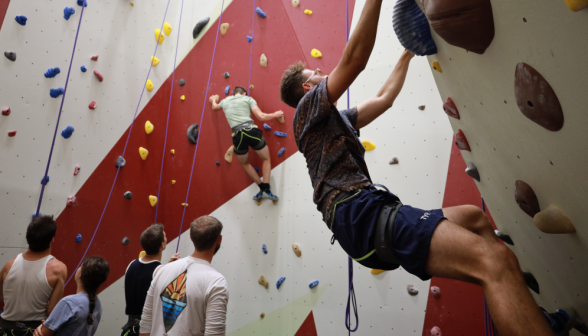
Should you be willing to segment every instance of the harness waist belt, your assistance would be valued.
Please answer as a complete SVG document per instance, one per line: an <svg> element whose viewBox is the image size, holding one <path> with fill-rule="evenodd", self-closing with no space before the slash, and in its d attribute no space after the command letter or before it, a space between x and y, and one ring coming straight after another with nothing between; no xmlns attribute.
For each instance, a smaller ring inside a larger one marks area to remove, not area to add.
<svg viewBox="0 0 588 336"><path fill-rule="evenodd" d="M243 123L232 127L232 131L234 135L235 134L241 131L245 130L249 130L253 128L257 128L257 125L254 124L253 120L249 120L249 121Z"/></svg>
<svg viewBox="0 0 588 336"><path fill-rule="evenodd" d="M0 323L0 327L1 329L10 330L15 330L24 331L28 329L32 329L32 330L36 329L40 324L41 326L42 321L17 321L1 320Z"/></svg>

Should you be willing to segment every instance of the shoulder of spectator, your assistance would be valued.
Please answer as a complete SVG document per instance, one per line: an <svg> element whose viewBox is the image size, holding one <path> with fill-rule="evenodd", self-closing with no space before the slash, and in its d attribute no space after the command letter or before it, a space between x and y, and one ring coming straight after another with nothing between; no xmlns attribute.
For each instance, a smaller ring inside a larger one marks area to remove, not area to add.
<svg viewBox="0 0 588 336"><path fill-rule="evenodd" d="M67 277L67 267L64 263L57 259L56 258L52 258L47 264L47 266L54 275L59 276L63 278Z"/></svg>

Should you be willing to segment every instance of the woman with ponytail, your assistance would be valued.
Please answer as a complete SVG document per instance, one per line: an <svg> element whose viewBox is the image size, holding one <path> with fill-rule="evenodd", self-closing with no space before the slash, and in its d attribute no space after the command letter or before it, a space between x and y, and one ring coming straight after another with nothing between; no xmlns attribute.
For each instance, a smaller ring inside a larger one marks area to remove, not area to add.
<svg viewBox="0 0 588 336"><path fill-rule="evenodd" d="M47 319L34 331L34 336L68 336L72 335L79 336L91 336L95 334L101 318L102 310L101 303L96 295L97 291L101 284L105 282L109 273L109 264L102 258L98 256L93 256L87 258L77 270L75 275L75 279L77 286L76 294L65 297L60 301Z"/></svg>

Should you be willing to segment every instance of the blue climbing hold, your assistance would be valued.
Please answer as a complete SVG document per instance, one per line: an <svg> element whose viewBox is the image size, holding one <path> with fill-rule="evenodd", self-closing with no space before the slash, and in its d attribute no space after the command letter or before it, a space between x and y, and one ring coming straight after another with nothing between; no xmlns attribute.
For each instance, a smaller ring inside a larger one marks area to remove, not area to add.
<svg viewBox="0 0 588 336"><path fill-rule="evenodd" d="M64 89L62 88L58 88L56 89L51 89L50 92L50 96L53 98L57 98L64 93Z"/></svg>
<svg viewBox="0 0 588 336"><path fill-rule="evenodd" d="M263 126L266 130L271 130L271 128L268 124L267 126L267 123L264 123Z"/></svg>
<svg viewBox="0 0 588 336"><path fill-rule="evenodd" d="M42 185L46 185L49 181L49 176L47 175L43 177L41 181L41 183Z"/></svg>
<svg viewBox="0 0 588 336"><path fill-rule="evenodd" d="M84 5L84 7L87 7L87 0L77 0L77 4L80 6Z"/></svg>
<svg viewBox="0 0 588 336"><path fill-rule="evenodd" d="M64 18L67 20L69 20L70 16L74 14L75 13L75 9L71 7L65 7L64 12Z"/></svg>
<svg viewBox="0 0 588 336"><path fill-rule="evenodd" d="M224 91L226 96L227 94L228 96L230 89L230 85L228 85L228 87L227 85Z"/></svg>
<svg viewBox="0 0 588 336"><path fill-rule="evenodd" d="M28 20L26 16L20 15L21 16L16 16L15 18L16 22L23 26L25 26L27 21Z"/></svg>
<svg viewBox="0 0 588 336"><path fill-rule="evenodd" d="M82 66L81 67L81 71L85 73L87 70L87 69L84 65Z"/></svg>
<svg viewBox="0 0 588 336"><path fill-rule="evenodd" d="M258 174L259 172L259 168L258 167L254 167L254 169Z"/></svg>
<svg viewBox="0 0 588 336"><path fill-rule="evenodd" d="M60 73L60 68L58 67L54 67L56 68L51 68L46 71L44 75L47 78L52 78L56 76L56 75Z"/></svg>
<svg viewBox="0 0 588 336"><path fill-rule="evenodd" d="M393 28L402 46L414 54L419 56L432 55L437 53L437 47L431 35L429 23L426 16L418 6L415 0L398 0L394 7L393 16Z"/></svg>
<svg viewBox="0 0 588 336"><path fill-rule="evenodd" d="M76 241L76 243L80 243L82 239L82 235L80 234L78 234L75 239Z"/></svg>
<svg viewBox="0 0 588 336"><path fill-rule="evenodd" d="M34 214L33 212L32 219L34 219L38 217L43 216L43 214L39 212L37 213L36 211Z"/></svg>
<svg viewBox="0 0 588 336"><path fill-rule="evenodd" d="M256 10L257 14L263 18L266 18L267 15L266 14L264 11L262 11L260 7L257 7Z"/></svg>
<svg viewBox="0 0 588 336"><path fill-rule="evenodd" d="M262 249L263 253L266 254L268 253L267 249L266 244L263 244Z"/></svg>
<svg viewBox="0 0 588 336"><path fill-rule="evenodd" d="M281 157L283 154L285 150L285 149L283 146L278 153L278 157Z"/></svg>
<svg viewBox="0 0 588 336"><path fill-rule="evenodd" d="M67 126L63 131L62 129L61 135L66 139L70 138L73 132L74 132L74 128L71 126Z"/></svg>
<svg viewBox="0 0 588 336"><path fill-rule="evenodd" d="M286 278L284 277L280 277L276 284L277 288L278 290Z"/></svg>
<svg viewBox="0 0 588 336"><path fill-rule="evenodd" d="M248 42L252 42L253 38L254 37L248 36L247 37Z"/></svg>
<svg viewBox="0 0 588 336"><path fill-rule="evenodd" d="M287 136L287 134L283 132L281 132L275 131L274 133L276 136L285 137Z"/></svg>
<svg viewBox="0 0 588 336"><path fill-rule="evenodd" d="M316 280L314 281L309 284L309 288L313 288L317 286L318 286L319 282L320 281Z"/></svg>

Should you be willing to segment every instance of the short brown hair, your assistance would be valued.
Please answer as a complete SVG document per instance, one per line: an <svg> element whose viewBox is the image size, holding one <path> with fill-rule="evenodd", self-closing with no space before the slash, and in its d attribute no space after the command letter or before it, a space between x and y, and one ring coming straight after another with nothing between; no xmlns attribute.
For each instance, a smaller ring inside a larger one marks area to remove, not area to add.
<svg viewBox="0 0 588 336"><path fill-rule="evenodd" d="M164 242L164 224L153 224L142 232L140 239L140 243L143 249L147 255L158 255L161 244Z"/></svg>
<svg viewBox="0 0 588 336"><path fill-rule="evenodd" d="M239 94L243 94L247 95L247 92L245 88L240 86L237 86L234 88L233 95Z"/></svg>
<svg viewBox="0 0 588 336"><path fill-rule="evenodd" d="M214 217L210 216L203 216L198 218L191 223L190 232L190 236L194 244L196 250L200 252L210 250L220 235L223 227L222 223Z"/></svg>
<svg viewBox="0 0 588 336"><path fill-rule="evenodd" d="M34 218L30 223L27 229L26 234L26 240L29 245L29 249L34 252L41 252L49 249L51 243L56 233L57 226L52 216L46 215L42 215Z"/></svg>
<svg viewBox="0 0 588 336"><path fill-rule="evenodd" d="M289 66L288 70L284 71L284 73L282 77L280 86L281 100L293 108L297 108L298 104L305 94L305 91L302 86L304 82L302 71L306 69L305 63L299 61Z"/></svg>

